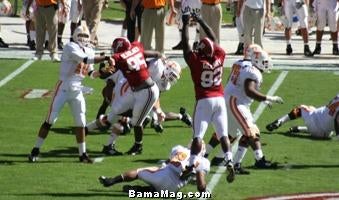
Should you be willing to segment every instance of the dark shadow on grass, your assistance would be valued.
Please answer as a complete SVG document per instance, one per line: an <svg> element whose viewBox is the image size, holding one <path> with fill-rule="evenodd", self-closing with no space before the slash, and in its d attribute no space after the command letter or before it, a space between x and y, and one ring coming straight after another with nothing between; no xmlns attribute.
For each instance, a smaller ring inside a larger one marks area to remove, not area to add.
<svg viewBox="0 0 339 200"><path fill-rule="evenodd" d="M164 160L161 158L154 158L150 159L141 159L133 160L133 162L147 163L150 164L158 164L160 160Z"/></svg>
<svg viewBox="0 0 339 200"><path fill-rule="evenodd" d="M74 135L75 137L74 127L64 127L62 128L51 128L50 131L57 134ZM108 134L108 132L106 131L101 131L97 130L99 131L90 131L87 136L92 135L99 135Z"/></svg>
<svg viewBox="0 0 339 200"><path fill-rule="evenodd" d="M274 132L260 132L262 133L270 135L279 134L277 135L282 135L288 137L294 138L305 139L315 141L331 141L331 138L317 138L311 137L311 135L307 133L293 133L280 131L276 131Z"/></svg>

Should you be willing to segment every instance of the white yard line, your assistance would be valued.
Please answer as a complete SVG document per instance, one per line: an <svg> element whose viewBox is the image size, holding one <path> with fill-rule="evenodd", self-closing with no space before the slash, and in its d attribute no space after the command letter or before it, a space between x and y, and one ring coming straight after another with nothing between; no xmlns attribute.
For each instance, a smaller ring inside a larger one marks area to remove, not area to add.
<svg viewBox="0 0 339 200"><path fill-rule="evenodd" d="M217 170L211 179L207 186L209 192L213 193L213 190L218 183L222 175L225 170L225 167L223 166L219 166ZM288 73L288 71L285 71L281 72L277 79L272 86L268 92L267 95L274 95L274 94L282 83L286 77ZM264 103L260 103L253 116L255 121L258 119L266 107L267 105ZM233 146L232 144L232 152L234 155L237 148L237 144L236 142Z"/></svg>
<svg viewBox="0 0 339 200"><path fill-rule="evenodd" d="M0 88L6 84L8 82L14 78L23 71L31 65L34 61L35 60L29 60L26 62L13 72L6 77L0 81Z"/></svg>

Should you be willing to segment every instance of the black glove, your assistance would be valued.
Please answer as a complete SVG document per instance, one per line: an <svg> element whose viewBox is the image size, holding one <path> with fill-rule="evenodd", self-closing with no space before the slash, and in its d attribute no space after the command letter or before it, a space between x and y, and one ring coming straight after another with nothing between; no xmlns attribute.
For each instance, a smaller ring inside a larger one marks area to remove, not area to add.
<svg viewBox="0 0 339 200"><path fill-rule="evenodd" d="M183 24L188 24L189 22L189 20L190 16L188 15L182 15L182 20Z"/></svg>
<svg viewBox="0 0 339 200"><path fill-rule="evenodd" d="M202 21L202 19L199 14L198 14L194 12L191 14L191 18L192 17L194 21L198 22Z"/></svg>

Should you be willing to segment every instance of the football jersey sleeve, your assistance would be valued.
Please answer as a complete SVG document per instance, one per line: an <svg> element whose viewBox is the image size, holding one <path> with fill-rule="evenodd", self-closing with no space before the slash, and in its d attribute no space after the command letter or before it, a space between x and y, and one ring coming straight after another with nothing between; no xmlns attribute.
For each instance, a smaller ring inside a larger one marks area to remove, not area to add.
<svg viewBox="0 0 339 200"><path fill-rule="evenodd" d="M189 68L191 68L195 65L193 64L196 63L198 59L198 56L195 52L191 51L188 56L188 63L187 63Z"/></svg>
<svg viewBox="0 0 339 200"><path fill-rule="evenodd" d="M84 58L88 57L88 64L90 64L94 63L94 53L93 55L89 55L84 52L86 51L85 49L81 49L76 43L69 43L69 45L66 45L66 46L64 50L66 54L67 53L69 55L70 59L76 61L78 63L83 62Z"/></svg>

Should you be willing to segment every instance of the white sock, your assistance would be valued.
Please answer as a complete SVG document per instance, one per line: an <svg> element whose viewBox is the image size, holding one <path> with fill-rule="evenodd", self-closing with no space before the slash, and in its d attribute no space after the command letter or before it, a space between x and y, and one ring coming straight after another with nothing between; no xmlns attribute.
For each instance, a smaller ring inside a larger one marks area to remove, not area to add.
<svg viewBox="0 0 339 200"><path fill-rule="evenodd" d="M118 135L112 132L109 137L106 144L108 145L106 146L110 145L115 144L115 142L118 137Z"/></svg>
<svg viewBox="0 0 339 200"><path fill-rule="evenodd" d="M36 141L35 146L36 148L40 148L42 145L44 141L44 138L42 138L38 136Z"/></svg>
<svg viewBox="0 0 339 200"><path fill-rule="evenodd" d="M31 30L30 32L29 30L30 39L33 41L37 40L36 39L36 31L35 30Z"/></svg>
<svg viewBox="0 0 339 200"><path fill-rule="evenodd" d="M47 31L45 33L45 41L49 41L49 35Z"/></svg>
<svg viewBox="0 0 339 200"><path fill-rule="evenodd" d="M279 119L277 120L280 121L282 124L290 120L289 115L287 114L283 116Z"/></svg>
<svg viewBox="0 0 339 200"><path fill-rule="evenodd" d="M233 160L233 156L231 151L227 151L229 152L224 153L224 156L226 160L227 161L231 160L232 161Z"/></svg>
<svg viewBox="0 0 339 200"><path fill-rule="evenodd" d="M86 153L86 143L84 142L80 143L78 143L79 153L79 154L81 157L83 153Z"/></svg>
<svg viewBox="0 0 339 200"><path fill-rule="evenodd" d="M254 155L256 160L260 160L263 156L263 153L261 149L258 149L254 151Z"/></svg>
<svg viewBox="0 0 339 200"><path fill-rule="evenodd" d="M246 147L238 146L238 149L234 157L234 163L241 163L244 157L245 156L248 149Z"/></svg>
<svg viewBox="0 0 339 200"><path fill-rule="evenodd" d="M121 31L121 37L126 37L127 35L127 29L122 28Z"/></svg>

